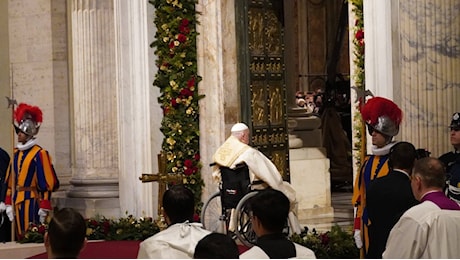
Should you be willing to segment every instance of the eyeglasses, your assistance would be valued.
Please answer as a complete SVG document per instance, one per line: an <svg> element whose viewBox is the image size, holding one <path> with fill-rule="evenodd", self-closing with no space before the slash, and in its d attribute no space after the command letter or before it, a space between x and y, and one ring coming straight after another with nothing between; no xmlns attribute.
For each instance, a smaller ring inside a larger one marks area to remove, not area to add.
<svg viewBox="0 0 460 260"><path fill-rule="evenodd" d="M456 126L454 127L450 127L451 132L452 131L456 131L454 132L460 131L460 126Z"/></svg>

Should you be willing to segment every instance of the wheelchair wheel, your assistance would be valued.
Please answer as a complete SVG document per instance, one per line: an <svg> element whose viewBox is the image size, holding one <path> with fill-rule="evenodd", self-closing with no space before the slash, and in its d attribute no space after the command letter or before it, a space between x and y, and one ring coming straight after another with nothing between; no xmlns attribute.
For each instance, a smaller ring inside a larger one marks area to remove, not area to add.
<svg viewBox="0 0 460 260"><path fill-rule="evenodd" d="M247 247L251 247L255 244L256 240L256 235L253 230L248 207L248 200L257 194L257 191L252 191L244 196L240 201L237 206L235 211L236 217L236 227L235 234L240 241Z"/></svg>
<svg viewBox="0 0 460 260"><path fill-rule="evenodd" d="M211 196L204 205L202 209L201 216L200 215L202 225L205 229L210 231L215 232L226 234L226 217L223 213L223 209L222 208L220 192L218 191Z"/></svg>

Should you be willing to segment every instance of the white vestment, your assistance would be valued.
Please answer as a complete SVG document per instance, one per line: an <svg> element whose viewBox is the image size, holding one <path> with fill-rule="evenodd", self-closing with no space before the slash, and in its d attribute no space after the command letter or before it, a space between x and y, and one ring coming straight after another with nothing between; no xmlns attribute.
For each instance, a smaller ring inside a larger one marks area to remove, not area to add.
<svg viewBox="0 0 460 260"><path fill-rule="evenodd" d="M296 192L290 184L282 179L282 177L275 165L261 152L243 143L233 136L230 136L219 148L214 155L213 159L216 164L212 173L213 179L220 182L221 179L219 166L224 166L233 169L238 165L244 163L249 167L250 182L261 180L266 184L262 186L255 185L251 187L254 189L262 189L268 186L272 188L280 191L288 197L291 207L289 214L289 220L294 233L300 234L301 229L297 219L294 213L297 209ZM233 230L233 225L234 221L231 221L229 229Z"/></svg>
<svg viewBox="0 0 460 260"><path fill-rule="evenodd" d="M391 231L383 254L383 258L396 258L400 259L415 258L435 258L439 259L452 258L460 258L460 248L459 244L460 236L460 211L456 210L442 210L434 203L430 201L425 201L411 208L404 213Z"/></svg>
<svg viewBox="0 0 460 260"><path fill-rule="evenodd" d="M208 230L203 229L201 223L191 223L187 222L172 225L166 229L141 242L138 254L138 258L147 259L159 259L163 258L172 259L192 259L193 257L196 245L202 238L210 233Z"/></svg>
<svg viewBox="0 0 460 260"><path fill-rule="evenodd" d="M254 246L248 250L240 255L240 259L269 259L269 257L261 248L257 246ZM307 259L316 259L316 257L313 251L301 245L294 243L295 248L296 252L296 257L294 258Z"/></svg>

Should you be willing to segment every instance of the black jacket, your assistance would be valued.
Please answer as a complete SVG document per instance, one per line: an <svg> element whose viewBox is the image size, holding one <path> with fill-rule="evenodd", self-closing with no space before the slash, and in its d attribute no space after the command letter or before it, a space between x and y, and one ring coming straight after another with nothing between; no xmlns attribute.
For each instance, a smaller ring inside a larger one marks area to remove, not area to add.
<svg viewBox="0 0 460 260"><path fill-rule="evenodd" d="M0 202L4 202L6 194L6 187L7 187L5 182L6 172L10 161L10 157L6 151L1 148L0 149Z"/></svg>
<svg viewBox="0 0 460 260"><path fill-rule="evenodd" d="M406 210L419 203L414 197L412 191L409 177L400 171L391 170L388 175L375 179L371 181L366 193L367 207L370 224L368 231L369 237L369 248L366 258L382 258L382 254L384 251L389 234L392 228L397 222L401 216Z"/></svg>

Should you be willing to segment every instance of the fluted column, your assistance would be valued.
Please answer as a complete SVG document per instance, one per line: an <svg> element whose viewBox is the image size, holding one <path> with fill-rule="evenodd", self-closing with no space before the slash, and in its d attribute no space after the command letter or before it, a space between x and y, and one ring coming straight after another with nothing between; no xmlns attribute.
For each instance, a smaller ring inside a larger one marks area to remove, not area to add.
<svg viewBox="0 0 460 260"><path fill-rule="evenodd" d="M119 208L118 197L118 181L119 167L117 110L116 63L115 53L114 8L112 0L72 0L70 9L71 25L72 59L73 130L74 134L73 149L72 186L68 194L69 197L95 199L106 198L113 199L111 207ZM95 201L93 209L86 209L87 212L97 214L99 209Z"/></svg>
<svg viewBox="0 0 460 260"><path fill-rule="evenodd" d="M458 47L458 40L460 36L460 3L456 0L400 0L399 5L400 28L401 64L401 86L402 108L405 113L402 130L402 138L410 140L420 147L425 148L432 152L432 156L438 156L452 149L449 138L450 132L448 127L453 113L460 110L460 76L458 72L460 68L460 51Z"/></svg>

